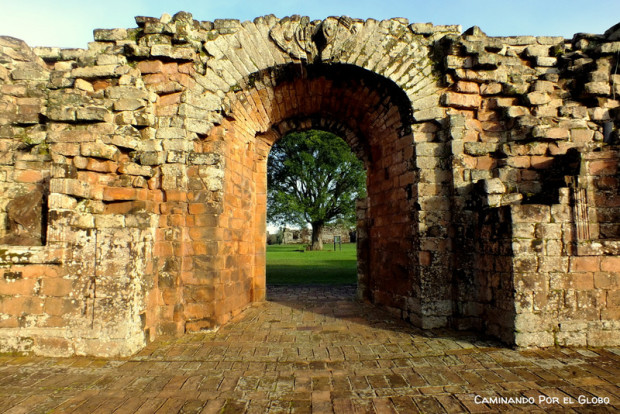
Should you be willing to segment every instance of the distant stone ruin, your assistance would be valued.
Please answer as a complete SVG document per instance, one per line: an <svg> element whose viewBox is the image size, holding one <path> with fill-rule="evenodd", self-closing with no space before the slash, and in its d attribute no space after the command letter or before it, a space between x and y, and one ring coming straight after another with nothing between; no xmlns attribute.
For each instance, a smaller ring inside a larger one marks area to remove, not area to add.
<svg viewBox="0 0 620 414"><path fill-rule="evenodd" d="M288 132L319 128L342 136L366 166L368 197L358 203L358 297L385 309L422 328L447 327L478 330L520 347L564 345L620 345L620 190L619 177L620 73L620 25L602 35L576 34L570 41L559 37L488 37L478 28L413 24L402 18L381 21L334 17L312 22L306 17L258 17L254 22L233 20L197 21L183 11L170 18L136 17L137 28L96 30L88 49L31 48L16 38L0 37L0 276L0 351L28 351L43 355L131 355L159 335L176 335L223 325L253 302L265 299L266 189L267 156L273 143Z"/></svg>
<svg viewBox="0 0 620 414"><path fill-rule="evenodd" d="M355 241L355 237L354 232L344 226L338 225L326 225L323 229L321 237L324 244L333 243L334 241L334 237L340 237L341 243L350 243ZM299 229L294 229L284 228L282 232L282 244L311 244L312 230L307 228ZM353 232L353 238L351 236Z"/></svg>

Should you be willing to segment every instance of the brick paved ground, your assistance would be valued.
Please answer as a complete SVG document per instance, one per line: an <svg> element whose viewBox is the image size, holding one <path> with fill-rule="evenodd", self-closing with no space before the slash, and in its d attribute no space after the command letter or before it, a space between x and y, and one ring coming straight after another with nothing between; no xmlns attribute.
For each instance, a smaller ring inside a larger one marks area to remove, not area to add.
<svg viewBox="0 0 620 414"><path fill-rule="evenodd" d="M517 352L469 335L444 331L431 333L418 330L372 307L352 301L353 288L278 288L269 290L270 301L253 307L218 332L189 334L179 339L155 342L133 358L112 360L85 358L56 359L52 358L0 356L0 412L11 413L67 412L84 413L200 413L311 413L343 413L488 412L525 410L532 412L615 412L620 409L620 349L559 349ZM536 404L476 404L475 395L479 398L506 397L532 397ZM592 405L594 397L609 397L609 404ZM539 402L541 398L557 398L557 403ZM590 399L589 403L579 404L579 396Z"/></svg>

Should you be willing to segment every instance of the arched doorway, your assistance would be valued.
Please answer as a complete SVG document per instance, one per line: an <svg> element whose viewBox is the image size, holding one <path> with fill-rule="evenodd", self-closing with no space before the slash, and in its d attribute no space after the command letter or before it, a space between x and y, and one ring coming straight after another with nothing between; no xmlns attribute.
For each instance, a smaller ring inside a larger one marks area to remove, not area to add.
<svg viewBox="0 0 620 414"><path fill-rule="evenodd" d="M358 229L360 238L358 255L359 271L359 297L392 310L407 318L416 311L419 285L418 256L415 251L417 228L416 210L417 172L411 161L414 157L411 105L404 92L392 82L373 73L352 65L323 64L302 66L290 64L255 73L227 97L230 101L230 113L205 145L209 147L217 146L225 155L224 197L218 223L221 244L218 256L222 266L220 279L213 285L215 301L214 309L216 322L224 323L244 304L265 299L266 181L267 157L272 146L277 140L289 132L317 129L333 132L344 139L366 167L368 196L365 204L360 205Z"/></svg>

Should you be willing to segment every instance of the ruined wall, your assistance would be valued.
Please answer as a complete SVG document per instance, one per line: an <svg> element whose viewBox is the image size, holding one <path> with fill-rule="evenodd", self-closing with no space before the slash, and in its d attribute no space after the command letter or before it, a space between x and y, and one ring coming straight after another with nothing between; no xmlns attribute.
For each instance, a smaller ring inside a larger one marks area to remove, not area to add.
<svg viewBox="0 0 620 414"><path fill-rule="evenodd" d="M618 93L617 54L620 49L618 26L603 35L578 34L570 41L559 38L531 37L488 38L477 28L472 28L459 38L445 37L440 42L446 55L444 61L450 87L442 99L447 107L452 149L454 225L456 243L463 248L456 251L454 320L457 326L473 326L520 346L579 345L605 345L617 342L618 249L617 244L618 183L617 122Z"/></svg>
<svg viewBox="0 0 620 414"><path fill-rule="evenodd" d="M340 237L342 243L350 243L351 241L350 229L340 225L327 225L323 230L322 235L322 239L325 244L333 243L335 237ZM311 237L312 233L310 229L291 229L285 228L283 234L283 239L282 243L287 244L309 244L311 241Z"/></svg>
<svg viewBox="0 0 620 414"><path fill-rule="evenodd" d="M129 355L156 336L215 328L265 296L266 159L272 144L288 132L317 128L336 133L348 143L367 168L368 198L358 204L359 296L423 328L448 326L477 329L521 346L564 344L608 345L618 343L619 225L618 137L620 77L616 72L620 42L618 26L601 35L578 34L571 40L547 37L488 37L476 27L462 33L459 27L408 23L405 19L361 20L344 17L313 21L297 16L281 19L269 15L248 23L229 19L200 23L184 12L160 18L137 17L137 28L96 30L88 49L31 48L14 38L0 39L0 349L53 354Z"/></svg>

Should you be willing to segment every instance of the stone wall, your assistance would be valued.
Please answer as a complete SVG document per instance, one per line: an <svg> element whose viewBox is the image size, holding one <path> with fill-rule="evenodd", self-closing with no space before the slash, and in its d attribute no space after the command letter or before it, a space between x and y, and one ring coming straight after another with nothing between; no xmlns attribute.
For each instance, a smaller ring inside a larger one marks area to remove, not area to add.
<svg viewBox="0 0 620 414"><path fill-rule="evenodd" d="M324 244L334 243L334 237L340 237L342 243L351 243L351 236L350 234L351 230L343 226L335 225L326 225L322 232L322 239ZM283 232L283 239L282 243L287 244L311 244L312 229L291 229L285 228Z"/></svg>
<svg viewBox="0 0 620 414"><path fill-rule="evenodd" d="M137 28L96 30L88 49L31 48L15 38L0 37L0 293L0 350L32 351L48 355L92 354L104 356L132 354L156 336L217 327L265 296L266 162L271 145L287 132L321 128L343 137L367 168L368 199L358 202L358 296L424 328L449 326L479 330L523 347L562 344L618 345L619 224L618 137L620 77L617 72L620 30L616 25L603 35L576 34L572 40L552 37L488 37L478 28L410 24L405 19L361 20L344 17L313 21L303 17L261 17L250 23L227 19L200 23L184 12L160 18L136 17Z"/></svg>

